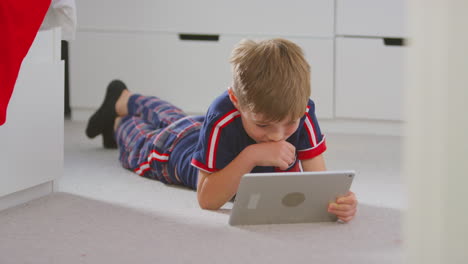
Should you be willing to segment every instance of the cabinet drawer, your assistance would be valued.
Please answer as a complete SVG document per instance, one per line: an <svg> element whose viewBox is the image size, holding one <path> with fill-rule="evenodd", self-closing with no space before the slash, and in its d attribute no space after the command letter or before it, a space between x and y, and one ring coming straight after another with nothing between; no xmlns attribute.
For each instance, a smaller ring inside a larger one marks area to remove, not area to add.
<svg viewBox="0 0 468 264"><path fill-rule="evenodd" d="M149 95L155 95L171 102L190 113L204 113L214 98L231 85L231 67L229 60L232 49L243 38L257 38L250 36L220 36L218 41L205 41L181 40L178 34L143 34L78 32L77 39L71 44L71 66L74 70L71 77L72 82L71 101L72 107L95 109L100 105L106 85L114 78L119 78L126 82L132 91ZM332 118L333 108L333 39L327 39L289 38L304 49L305 54L312 68L312 98L317 101L318 113L320 117Z"/></svg>
<svg viewBox="0 0 468 264"><path fill-rule="evenodd" d="M406 8L407 2L404 0L337 0L336 4L337 6L336 19L337 23L336 30L338 35L369 36L401 37L405 37L407 35L405 26L406 24Z"/></svg>
<svg viewBox="0 0 468 264"><path fill-rule="evenodd" d="M79 25L80 29L121 30L142 31L152 31L229 34L274 34L329 37L333 37L334 15L334 1L324 0L292 0L288 1L276 0L239 0L235 1L221 0L201 0L197 1L187 0L137 0L133 1L123 0L79 0L77 4Z"/></svg>
<svg viewBox="0 0 468 264"><path fill-rule="evenodd" d="M390 120L402 120L402 109L404 78L405 56L406 48L402 46L385 46L383 39L342 38L337 38L336 43L336 116L340 118L356 118Z"/></svg>
<svg viewBox="0 0 468 264"><path fill-rule="evenodd" d="M87 108L97 108L100 104L105 92L105 88L112 79L118 78L123 80L133 92L157 96L169 101L189 112L205 112L210 102L219 94L230 85L230 66L228 60L234 42L222 38L218 41L181 41L178 34L146 34L78 32L77 39L71 44L71 68L75 69L71 74L72 85L71 100L72 107Z"/></svg>

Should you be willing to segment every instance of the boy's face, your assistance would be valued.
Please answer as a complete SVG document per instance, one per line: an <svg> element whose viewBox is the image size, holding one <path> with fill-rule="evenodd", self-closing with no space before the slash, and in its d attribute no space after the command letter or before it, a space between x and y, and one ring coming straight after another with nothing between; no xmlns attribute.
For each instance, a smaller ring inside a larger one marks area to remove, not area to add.
<svg viewBox="0 0 468 264"><path fill-rule="evenodd" d="M258 143L269 142L275 142L285 140L291 136L298 128L300 119L292 120L288 119L277 122L265 122L262 115L253 113L249 111L245 111L239 110L241 114L242 123L247 134Z"/></svg>
<svg viewBox="0 0 468 264"><path fill-rule="evenodd" d="M258 143L269 142L275 142L285 140L291 136L297 129L299 125L300 118L294 120L288 119L283 120L278 122L267 122L263 116L241 108L236 97L231 87L228 90L229 96L231 101L241 114L242 123L246 132L252 139Z"/></svg>

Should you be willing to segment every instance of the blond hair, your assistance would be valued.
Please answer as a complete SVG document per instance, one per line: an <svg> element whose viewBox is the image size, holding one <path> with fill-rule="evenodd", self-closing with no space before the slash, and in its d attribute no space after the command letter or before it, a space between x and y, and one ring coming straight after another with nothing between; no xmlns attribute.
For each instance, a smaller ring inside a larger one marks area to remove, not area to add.
<svg viewBox="0 0 468 264"><path fill-rule="evenodd" d="M233 49L230 61L232 65L233 75L233 80L232 89L238 100L239 108L263 115L267 121L280 121L286 118L297 119L304 115L311 92L310 85L310 67L305 59L301 48L292 42L285 39L278 38L256 42L251 40L243 40Z"/></svg>

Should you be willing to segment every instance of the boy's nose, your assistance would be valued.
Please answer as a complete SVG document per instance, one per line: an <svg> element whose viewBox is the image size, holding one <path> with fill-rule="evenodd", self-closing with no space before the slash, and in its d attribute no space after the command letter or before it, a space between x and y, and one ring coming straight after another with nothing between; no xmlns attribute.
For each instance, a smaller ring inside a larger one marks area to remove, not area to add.
<svg viewBox="0 0 468 264"><path fill-rule="evenodd" d="M277 142L283 140L283 136L282 133L273 133L268 135L268 140L273 142Z"/></svg>

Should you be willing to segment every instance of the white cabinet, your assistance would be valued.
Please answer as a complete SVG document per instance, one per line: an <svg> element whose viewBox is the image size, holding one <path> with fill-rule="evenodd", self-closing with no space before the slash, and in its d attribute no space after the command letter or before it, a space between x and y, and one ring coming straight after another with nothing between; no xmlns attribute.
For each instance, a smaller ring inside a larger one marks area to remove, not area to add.
<svg viewBox="0 0 468 264"><path fill-rule="evenodd" d="M302 47L312 70L312 99L317 102L317 114L322 118L333 118L333 48L334 2L326 0L306 1L302 0L282 1L261 0L255 1L246 0L234 1L205 0L201 1L181 0L170 1L156 0L137 0L130 5L126 0L106 0L100 1L82 0L77 3L79 26L76 40L71 43L70 63L71 73L71 105L74 118L85 119L99 106L104 95L105 88L112 79L122 79L132 91L149 95L155 95L171 102L192 114L203 114L213 99L231 84L231 67L229 60L232 49L243 38L259 39L282 37L292 40ZM196 40L186 40L180 37L186 34ZM202 39L206 36L215 38L211 40Z"/></svg>
<svg viewBox="0 0 468 264"><path fill-rule="evenodd" d="M15 205L19 201L11 198L16 193L57 179L63 172L63 116L64 66L60 58L60 29L54 29L46 31L40 31L22 64L8 110L7 121L0 129L0 166L3 170L0 174L0 209ZM26 197L23 193L21 197Z"/></svg>
<svg viewBox="0 0 468 264"><path fill-rule="evenodd" d="M171 33L165 34L151 34L147 35L126 33L113 33L79 32L78 37L73 44L73 51L82 54L73 58L73 74L74 84L71 93L73 99L71 103L73 107L93 108L100 104L104 93L104 89L113 78L121 78L133 92L158 96L173 103L189 113L202 113L206 111L211 101L231 84L231 67L228 60L233 47L244 37L259 39L258 36L228 36L221 35L218 41L193 41L181 40L178 34ZM318 112L323 116L331 117L333 98L331 93L333 85L333 43L332 39L296 38L288 38L303 47L306 56L312 67L312 97L320 107ZM92 94L97 96L88 96Z"/></svg>
<svg viewBox="0 0 468 264"><path fill-rule="evenodd" d="M172 102L191 114L201 114L205 112L212 99L231 84L229 59L232 48L243 38L260 39L278 37L290 39L302 47L312 70L311 82L312 98L317 103L317 115L322 124L332 122L336 132L348 131L339 122L362 122L362 129L352 130L367 132L369 122L395 124L402 120L402 97L405 47L398 44L407 36L405 26L406 0L293 0L289 1L271 0L241 0L237 1L219 0L173 0L137 0L130 3L126 0L81 0L77 2L79 26L76 40L71 43L70 61L71 75L71 104L74 119L86 120L100 104L107 85L114 78L122 79L135 92L158 96ZM179 37L185 34L196 40L184 40Z"/></svg>
<svg viewBox="0 0 468 264"><path fill-rule="evenodd" d="M404 81L405 55L404 37L406 36L405 21L406 2L402 0L337 0L337 34L335 50L335 114L337 118L389 121L403 121L402 109Z"/></svg>

